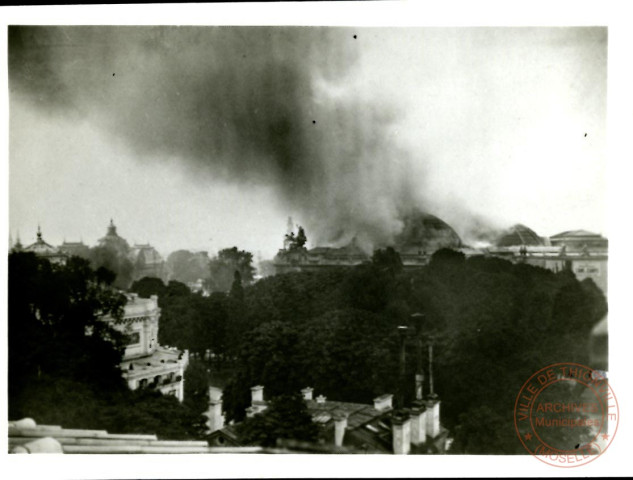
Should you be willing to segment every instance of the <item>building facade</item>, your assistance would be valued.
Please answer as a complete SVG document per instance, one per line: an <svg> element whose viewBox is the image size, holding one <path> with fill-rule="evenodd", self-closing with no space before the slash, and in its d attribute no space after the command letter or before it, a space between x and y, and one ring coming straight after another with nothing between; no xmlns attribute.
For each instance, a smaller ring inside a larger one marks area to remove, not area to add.
<svg viewBox="0 0 633 480"><path fill-rule="evenodd" d="M31 252L50 261L51 263L58 264L65 264L67 260L68 256L57 248L45 242L42 236L40 227L38 226L36 242L21 249L21 251L27 252Z"/></svg>
<svg viewBox="0 0 633 480"><path fill-rule="evenodd" d="M125 334L127 343L121 367L123 371L123 375L130 389L147 388L157 390L166 395L173 395L181 402L184 398L184 373L188 363L188 351L181 352L175 349L163 347L158 344L158 336L160 313L157 296L153 295L148 299L140 298L135 294L128 294L122 322L115 322L111 316L104 316L103 320L114 324L115 328Z"/></svg>
<svg viewBox="0 0 633 480"><path fill-rule="evenodd" d="M133 280L138 280L145 277L155 277L165 281L167 277L167 272L165 262L160 254L154 247L148 244L135 244L130 250L128 254L128 258L132 263L134 268L133 273Z"/></svg>
<svg viewBox="0 0 633 480"><path fill-rule="evenodd" d="M555 272L566 270L573 272L578 280L582 281L589 278L606 294L608 293L608 240L598 234L581 230L563 232L548 238L540 238L530 229L521 225L517 225L497 241L495 245L485 249L486 254L506 259L515 263L521 262L551 270Z"/></svg>

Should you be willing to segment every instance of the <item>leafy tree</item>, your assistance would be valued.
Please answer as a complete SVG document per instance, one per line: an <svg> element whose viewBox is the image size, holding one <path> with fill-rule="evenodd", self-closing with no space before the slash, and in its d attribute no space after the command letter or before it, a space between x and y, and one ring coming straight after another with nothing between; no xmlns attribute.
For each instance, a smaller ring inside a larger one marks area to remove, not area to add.
<svg viewBox="0 0 633 480"><path fill-rule="evenodd" d="M171 278L178 281L186 283L208 278L209 274L209 259L205 252L195 253L185 250L177 250L169 255L167 259L167 265L171 274Z"/></svg>
<svg viewBox="0 0 633 480"><path fill-rule="evenodd" d="M207 365L203 362L194 358L190 362L185 372L184 395L184 405L193 413L197 414L202 417L207 410L209 405L209 370ZM205 430L206 419L202 419L202 424L198 426L202 432Z"/></svg>
<svg viewBox="0 0 633 480"><path fill-rule="evenodd" d="M295 273L266 278L244 289L245 312L234 337L242 346L235 360L236 371L225 390L226 418L239 420L250 401L250 387L262 383L270 395L291 394L308 384L332 399L368 403L379 393L396 392L398 347L395 326L414 322L411 313L422 313L425 319L421 334L426 341L432 333L434 345L434 386L442 401L442 423L455 434L453 453L504 453L521 452L520 443L514 437L512 410L515 398L525 380L535 371L547 364L569 361L586 363L588 338L591 329L607 311L606 299L591 281L578 282L571 272L556 273L526 264L516 264L496 258L475 257L466 259L462 253L445 250L436 252L429 266L412 272L387 268L394 256L383 253L375 255L373 263L348 270ZM414 385L417 343L407 347L406 385ZM425 351L422 367L428 372L428 358ZM480 432L485 441L476 443L475 432Z"/></svg>
<svg viewBox="0 0 633 480"><path fill-rule="evenodd" d="M118 365L122 357L123 347L123 336L110 325L99 320L99 315L109 313L115 318L121 318L124 297L103 281L104 275L97 276L87 261L78 257L71 257L65 266L55 265L30 253L14 253L9 256L9 396L17 406L24 386L44 375L63 376L80 381L93 381L103 385L115 386L122 382Z"/></svg>
<svg viewBox="0 0 633 480"><path fill-rule="evenodd" d="M244 292L242 284L241 276L240 272L236 270L234 274L234 280L230 292L230 297L235 300L240 302L244 302Z"/></svg>
<svg viewBox="0 0 633 480"><path fill-rule="evenodd" d="M375 251L372 257L372 263L377 267L382 270L388 271L395 275L401 273L403 269L403 264L399 254L393 247L388 247L384 249L379 249Z"/></svg>
<svg viewBox="0 0 633 480"><path fill-rule="evenodd" d="M395 374L398 370L398 342L396 329L382 316L359 310L345 309L326 313L303 325L300 331L295 354L292 360L293 371L297 378L297 391L301 388L309 385L330 398L356 402L369 402L375 397L384 393L396 391Z"/></svg>
<svg viewBox="0 0 633 480"><path fill-rule="evenodd" d="M300 328L286 322L273 322L262 324L246 335L243 349L237 359L237 372L225 391L224 404L228 419L241 419L250 401L249 388L258 384L265 385L267 393L272 396L296 392L309 385L332 398L350 401L369 401L377 395L394 390L395 386L392 371L397 368L397 343L394 329L379 316L356 310L343 310L328 313L302 324Z"/></svg>
<svg viewBox="0 0 633 480"><path fill-rule="evenodd" d="M253 417L246 420L238 426L238 436L241 443L247 445L259 445L265 447L274 447L278 439L290 439L309 442L316 442L319 433L317 425L313 422L301 395L296 394L292 395L283 395L273 398L264 412L257 414Z"/></svg>
<svg viewBox="0 0 633 480"><path fill-rule="evenodd" d="M166 291L166 287L161 279L154 277L144 277L136 281L130 286L130 291L138 294L142 298L149 298L153 295L157 295L159 298L159 303L164 298Z"/></svg>
<svg viewBox="0 0 633 480"><path fill-rule="evenodd" d="M219 251L218 256L212 259L209 264L210 274L209 285L213 291L228 292L232 284L234 277L236 271L240 273L241 279L244 284L250 284L253 280L255 269L252 264L253 260L253 255L249 252L237 249L237 246Z"/></svg>
<svg viewBox="0 0 633 480"><path fill-rule="evenodd" d="M97 246L90 249L88 257L93 268L96 269L103 267L113 272L116 276L114 286L123 289L127 289L132 282L134 267L133 263L128 259L126 255L115 249L107 246Z"/></svg>
<svg viewBox="0 0 633 480"><path fill-rule="evenodd" d="M41 424L59 424L67 428L100 429L123 433L155 433L162 438L199 438L202 419L196 409L181 405L176 398L144 390L130 391L121 375L120 367L123 351L123 335L108 323L101 320L102 315L109 314L116 319L120 319L125 298L107 283L113 277L103 270L94 273L87 261L77 257L69 259L67 265L55 265L30 253L12 253L9 257L9 418L33 417Z"/></svg>
<svg viewBox="0 0 633 480"><path fill-rule="evenodd" d="M185 283L172 280L168 284L165 292L165 296L174 298L175 297L182 297L186 298L192 296L192 293Z"/></svg>
<svg viewBox="0 0 633 480"><path fill-rule="evenodd" d="M296 360L298 331L292 325L281 322L270 322L261 325L246 334L236 364L237 374L232 377L224 391L223 397L227 418L239 420L244 419L244 410L250 403L250 387L259 384L265 385L267 393L270 397L297 391L304 386L301 377L302 372L294 366L292 361Z"/></svg>

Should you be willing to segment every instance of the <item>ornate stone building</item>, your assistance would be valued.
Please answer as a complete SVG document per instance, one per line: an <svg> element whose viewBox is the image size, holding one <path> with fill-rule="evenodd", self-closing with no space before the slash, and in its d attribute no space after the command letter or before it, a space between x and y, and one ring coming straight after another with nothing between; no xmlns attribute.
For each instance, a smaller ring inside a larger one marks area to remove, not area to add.
<svg viewBox="0 0 633 480"><path fill-rule="evenodd" d="M38 226L36 242L22 249L25 252L31 252L41 257L48 259L52 263L63 264L67 261L68 256L57 248L45 242L43 239L40 227Z"/></svg>
<svg viewBox="0 0 633 480"><path fill-rule="evenodd" d="M149 244L136 244L129 250L128 257L132 263L134 268L133 273L133 280L138 280L144 277L155 277L165 281L167 277L166 265L164 260L157 250Z"/></svg>
<svg viewBox="0 0 633 480"><path fill-rule="evenodd" d="M548 238L538 236L529 228L522 225L516 225L497 240L494 246L485 249L486 254L504 258L514 262L522 262L556 271L569 270L573 272L580 281L589 278L606 294L608 290L608 240L598 234L581 230L563 232Z"/></svg>
<svg viewBox="0 0 633 480"><path fill-rule="evenodd" d="M121 368L130 389L147 388L159 390L164 394L175 395L181 402L184 398L184 372L188 363L188 351L182 352L175 349L163 347L158 344L158 336L160 312L157 296L153 296L148 299L140 298L135 294L127 294L128 300L124 308L123 322L114 324L116 328L126 335L127 343ZM102 320L115 323L111 316L106 316Z"/></svg>

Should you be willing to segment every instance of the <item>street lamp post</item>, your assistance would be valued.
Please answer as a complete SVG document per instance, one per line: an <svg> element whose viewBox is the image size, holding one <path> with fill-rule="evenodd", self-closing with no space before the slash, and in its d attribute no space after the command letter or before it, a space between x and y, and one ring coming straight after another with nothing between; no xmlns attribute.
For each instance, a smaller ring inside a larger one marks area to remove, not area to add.
<svg viewBox="0 0 633 480"><path fill-rule="evenodd" d="M415 394L417 402L423 400L424 371L423 366L423 351L422 328L425 316L423 313L418 312L411 315L416 328L417 338L417 367L415 377Z"/></svg>
<svg viewBox="0 0 633 480"><path fill-rule="evenodd" d="M398 331L400 339L400 351L399 374L398 396L397 397L398 408L404 408L404 388L406 376L405 367L406 369L406 348L405 344L408 331L408 327L403 325L398 326Z"/></svg>
<svg viewBox="0 0 633 480"><path fill-rule="evenodd" d="M430 335L428 344L429 360L429 396L432 397L434 396L433 373L433 337Z"/></svg>

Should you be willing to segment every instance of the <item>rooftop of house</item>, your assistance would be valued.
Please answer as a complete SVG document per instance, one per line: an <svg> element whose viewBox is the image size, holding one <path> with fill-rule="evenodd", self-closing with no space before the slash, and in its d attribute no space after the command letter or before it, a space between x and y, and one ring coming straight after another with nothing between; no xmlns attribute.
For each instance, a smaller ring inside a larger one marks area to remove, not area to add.
<svg viewBox="0 0 633 480"><path fill-rule="evenodd" d="M375 409L373 405L326 400L321 402L317 400L306 400L308 411L316 423L327 427L333 424L335 418L339 415L347 416L347 428L351 430L359 427L379 417L383 416L388 412L392 410L391 408L380 410Z"/></svg>
<svg viewBox="0 0 633 480"><path fill-rule="evenodd" d="M188 361L183 357L186 355L175 349L170 349L163 347L158 347L151 355L125 360L121 363L121 367L128 377L137 374L141 376L146 376L155 371L157 375L160 371L169 370L169 366L178 367L183 362ZM129 368L132 364L132 369Z"/></svg>
<svg viewBox="0 0 633 480"><path fill-rule="evenodd" d="M551 239L574 238L579 238L589 237L599 239L603 237L600 234L584 230L575 230L562 232L557 234L550 237Z"/></svg>
<svg viewBox="0 0 633 480"><path fill-rule="evenodd" d="M38 225L37 238L36 242L23 248L25 252L32 252L38 255L43 256L64 256L58 249L44 241L42 235L40 227Z"/></svg>
<svg viewBox="0 0 633 480"><path fill-rule="evenodd" d="M8 431L9 440L8 445L9 453L47 453L70 454L202 454L225 453L297 453L298 449L290 447L273 449L258 447L210 447L207 441L189 440L162 440L151 434L112 434L104 430L68 429L55 425L38 425L33 419L26 418L16 421L10 421Z"/></svg>
<svg viewBox="0 0 633 480"><path fill-rule="evenodd" d="M142 317L154 314L158 308L158 296L153 295L149 298L142 298L133 293L134 294L126 294L127 301L124 307L123 319L126 319L136 317ZM110 316L106 316L105 319L108 320Z"/></svg>

